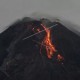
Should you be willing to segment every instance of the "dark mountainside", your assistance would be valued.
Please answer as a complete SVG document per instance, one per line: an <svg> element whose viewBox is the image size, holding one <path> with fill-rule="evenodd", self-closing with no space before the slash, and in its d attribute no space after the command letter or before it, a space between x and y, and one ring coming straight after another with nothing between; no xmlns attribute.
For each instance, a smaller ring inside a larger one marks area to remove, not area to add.
<svg viewBox="0 0 80 80"><path fill-rule="evenodd" d="M64 57L64 60L60 61L59 62L56 58L56 55L53 55L52 59L48 59L46 53L45 49L43 46L42 53L41 55L40 52L40 44L36 43L35 41L41 42L42 41L44 36L45 36L45 31L41 33L27 39L23 40L24 38L33 34L35 33L32 30L32 28L41 28L42 31L41 25L40 25L42 22L42 20L38 21L39 20L32 20L28 18L29 19L25 18L20 21L17 22L12 25L6 30L2 33L0 35L0 80L80 80L80 37L71 31L69 30L64 26L58 22L46 22L48 23L44 22L49 26L57 24L58 25L54 27L51 30L51 37L52 41L54 44L59 53Z"/></svg>

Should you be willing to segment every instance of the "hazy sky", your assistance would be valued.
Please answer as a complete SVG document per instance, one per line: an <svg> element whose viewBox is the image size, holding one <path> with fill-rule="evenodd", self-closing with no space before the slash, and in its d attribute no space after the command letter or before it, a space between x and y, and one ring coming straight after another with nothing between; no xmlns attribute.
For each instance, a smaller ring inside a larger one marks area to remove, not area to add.
<svg viewBox="0 0 80 80"><path fill-rule="evenodd" d="M80 0L0 0L0 32L1 32L6 29L6 26L10 25L12 23L16 20L26 16L29 16L33 14L33 15L35 18L39 15L43 15L43 18L46 14L47 15L60 18L63 20L65 20L69 21L74 24L79 26L77 27L76 25L74 28L79 31L80 31L80 26L79 28L80 24Z"/></svg>

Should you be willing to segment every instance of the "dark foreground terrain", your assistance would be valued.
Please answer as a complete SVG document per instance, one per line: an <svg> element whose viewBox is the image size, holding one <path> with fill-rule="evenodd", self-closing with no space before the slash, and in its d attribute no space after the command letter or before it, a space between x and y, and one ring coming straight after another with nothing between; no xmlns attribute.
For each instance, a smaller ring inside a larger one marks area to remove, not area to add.
<svg viewBox="0 0 80 80"><path fill-rule="evenodd" d="M33 27L38 28L36 27L40 27L41 29L40 23L41 25L42 21L27 19L28 18L21 19L23 20L18 21L12 25L6 30L4 32L0 34L0 80L80 80L80 37L71 31L69 30L64 26L58 22L47 22L46 20L42 23L44 23L49 26L57 24L57 26L53 27L51 30L51 36L52 41L54 44L59 53L64 57L64 60L62 61L58 61L53 55L52 59L48 59L46 53L45 49L43 48L42 54L40 54L40 44L36 43L35 41L41 42L43 37L44 37L45 33L46 32L43 32L27 39L24 39L24 38L33 34L35 33L32 30Z"/></svg>

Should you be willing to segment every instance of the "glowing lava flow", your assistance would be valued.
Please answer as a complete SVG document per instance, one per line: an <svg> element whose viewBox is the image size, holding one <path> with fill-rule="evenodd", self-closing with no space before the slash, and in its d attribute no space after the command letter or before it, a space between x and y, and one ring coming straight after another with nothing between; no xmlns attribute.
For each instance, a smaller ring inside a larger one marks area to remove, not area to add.
<svg viewBox="0 0 80 80"><path fill-rule="evenodd" d="M64 60L63 56L62 56L59 54L58 54L56 49L55 48L54 44L52 44L51 37L51 30L44 25L42 23L41 26L42 26L44 30L41 31L39 28L35 30L33 29L35 28L31 29L35 32L35 31L40 32L45 31L46 33L45 37L44 38L41 43L35 40L32 40L35 42L41 45L40 52L41 54L42 52L42 47L43 45L46 49L47 56L50 60L51 59L53 55L57 53L57 56L56 57L58 61L60 61Z"/></svg>
<svg viewBox="0 0 80 80"><path fill-rule="evenodd" d="M45 44L46 46L46 50L48 58L51 59L53 55L56 51L55 46L52 44L51 39L51 33L50 29L47 29L46 26L45 27L42 23L41 25L44 29L46 33L46 35L43 41L42 40L42 44ZM48 46L48 47L47 48L47 46Z"/></svg>

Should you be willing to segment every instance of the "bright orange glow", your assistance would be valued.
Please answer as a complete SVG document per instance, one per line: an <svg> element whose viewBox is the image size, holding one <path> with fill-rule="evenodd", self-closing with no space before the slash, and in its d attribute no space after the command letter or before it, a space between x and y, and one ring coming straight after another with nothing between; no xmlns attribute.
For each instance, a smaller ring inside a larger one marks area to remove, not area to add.
<svg viewBox="0 0 80 80"><path fill-rule="evenodd" d="M46 33L46 35L43 41L42 40L42 44L46 45L46 50L48 58L51 59L53 55L56 51L55 46L52 44L51 39L51 33L50 29L46 28L46 25L45 27L42 23L41 25L44 29Z"/></svg>
<svg viewBox="0 0 80 80"><path fill-rule="evenodd" d="M37 29L38 32L40 32L40 29Z"/></svg>
<svg viewBox="0 0 80 80"><path fill-rule="evenodd" d="M58 61L62 61L64 59L59 53L57 56Z"/></svg>
<svg viewBox="0 0 80 80"><path fill-rule="evenodd" d="M40 52L41 56L42 54L42 47L44 46L46 50L47 57L50 59L52 58L54 54L59 53L57 51L54 44L52 43L51 38L51 30L44 25L42 24L40 25L44 28L43 29L46 33L43 40L41 41L43 42L39 42L34 40L33 41L41 45ZM58 55L56 57L58 61L60 61L64 60L63 56L60 55L60 54L56 54ZM35 32L41 32L40 28L37 28L36 30L33 28L31 29Z"/></svg>

